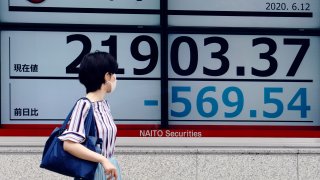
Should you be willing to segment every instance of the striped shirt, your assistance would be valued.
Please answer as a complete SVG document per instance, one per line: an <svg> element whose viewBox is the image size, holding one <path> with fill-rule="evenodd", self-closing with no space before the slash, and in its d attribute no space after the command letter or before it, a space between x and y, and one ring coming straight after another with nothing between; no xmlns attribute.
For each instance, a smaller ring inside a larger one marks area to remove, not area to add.
<svg viewBox="0 0 320 180"><path fill-rule="evenodd" d="M114 153L116 137L117 129L110 111L109 104L104 100L95 102L91 102L85 99L81 99L77 101L77 102L72 113L68 129L65 130L59 138L59 139L63 141L65 140L69 140L74 142L81 143L85 141L85 135L84 122L90 108L90 102L92 104L98 135L102 140L102 154L108 158L112 157Z"/></svg>

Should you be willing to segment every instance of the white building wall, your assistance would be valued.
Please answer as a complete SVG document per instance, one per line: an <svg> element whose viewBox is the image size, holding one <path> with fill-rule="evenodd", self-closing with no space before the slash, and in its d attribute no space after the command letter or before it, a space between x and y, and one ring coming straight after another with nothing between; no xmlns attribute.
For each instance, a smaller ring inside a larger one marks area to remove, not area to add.
<svg viewBox="0 0 320 180"><path fill-rule="evenodd" d="M253 141L251 146L231 146L226 139L225 146L220 146L221 142L214 146L183 146L130 146L118 145L116 155L121 165L123 180L219 180L320 180L320 148L317 143L312 143L307 146L302 144L287 144L275 146L271 144L264 146L261 145L257 146ZM40 140L36 138L33 140L28 137L29 141L21 141L18 145L16 137L14 140L6 138L0 138L0 180L43 180L72 179L72 178L59 175L40 168L39 168L43 147L44 138Z"/></svg>

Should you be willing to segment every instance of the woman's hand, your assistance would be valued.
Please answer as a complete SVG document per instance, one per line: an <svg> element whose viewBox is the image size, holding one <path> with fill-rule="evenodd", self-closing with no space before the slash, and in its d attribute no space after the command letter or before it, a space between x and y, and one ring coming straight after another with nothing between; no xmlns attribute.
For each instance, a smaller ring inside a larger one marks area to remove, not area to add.
<svg viewBox="0 0 320 180"><path fill-rule="evenodd" d="M117 180L118 176L116 167L111 163L110 162L106 157L101 163L104 169L106 174L110 176L106 179L108 180L112 180L114 178L116 180Z"/></svg>

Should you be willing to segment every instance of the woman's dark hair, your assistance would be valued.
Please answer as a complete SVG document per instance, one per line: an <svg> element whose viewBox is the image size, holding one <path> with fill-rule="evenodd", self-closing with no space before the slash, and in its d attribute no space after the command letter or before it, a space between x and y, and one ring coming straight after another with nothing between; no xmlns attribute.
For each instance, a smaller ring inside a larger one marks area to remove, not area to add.
<svg viewBox="0 0 320 180"><path fill-rule="evenodd" d="M117 62L111 54L105 52L95 51L97 52L90 53L84 56L84 57L81 62L79 69L79 81L86 87L86 91L87 93L96 91L96 90L100 89L101 85L106 82L105 81L104 77L106 73L114 74L118 70L118 66Z"/></svg>

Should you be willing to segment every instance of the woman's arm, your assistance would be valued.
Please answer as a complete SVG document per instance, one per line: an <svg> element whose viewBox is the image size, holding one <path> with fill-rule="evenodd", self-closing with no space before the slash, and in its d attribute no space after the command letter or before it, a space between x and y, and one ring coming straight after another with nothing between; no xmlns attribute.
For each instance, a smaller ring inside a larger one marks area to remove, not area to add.
<svg viewBox="0 0 320 180"><path fill-rule="evenodd" d="M117 180L117 171L114 165L110 163L108 159L102 155L90 150L81 144L69 140L65 140L63 144L63 146L64 150L77 157L81 159L101 163L104 168L106 173L109 174L111 174L111 177L115 177Z"/></svg>

